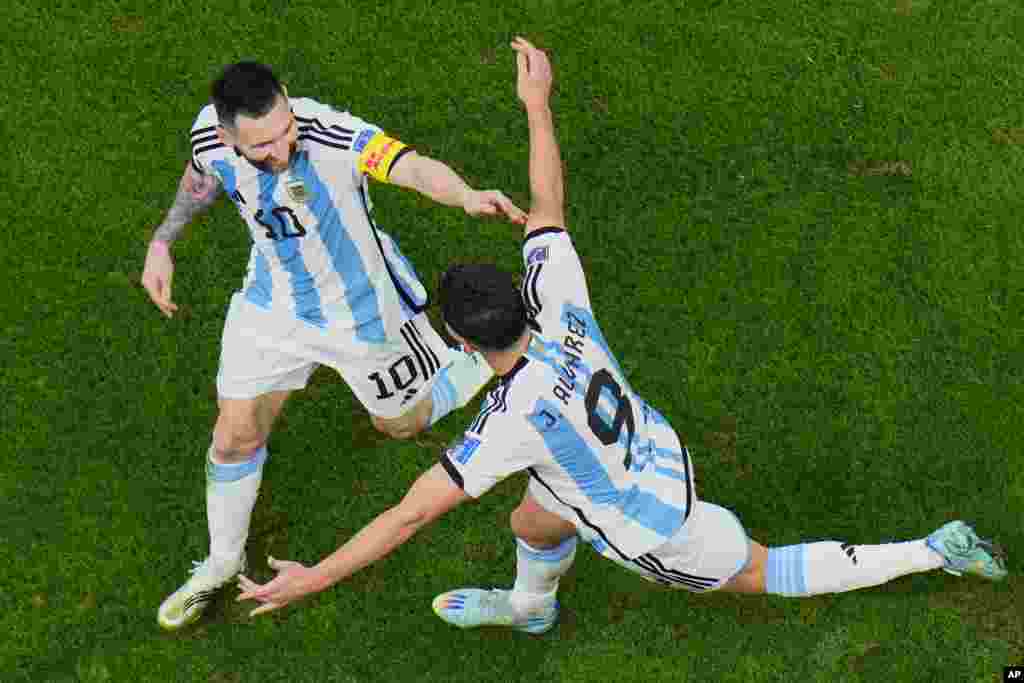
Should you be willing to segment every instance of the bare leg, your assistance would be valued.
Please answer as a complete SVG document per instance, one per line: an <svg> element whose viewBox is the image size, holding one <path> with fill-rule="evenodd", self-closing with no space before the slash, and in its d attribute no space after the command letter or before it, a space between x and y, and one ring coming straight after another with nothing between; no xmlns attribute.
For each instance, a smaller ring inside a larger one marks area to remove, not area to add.
<svg viewBox="0 0 1024 683"><path fill-rule="evenodd" d="M267 457L266 443L273 424L291 392L280 391L245 400L225 399L220 400L220 411L208 456L206 497L211 561L226 570L240 566L248 533L252 510L257 499L262 476L262 466Z"/></svg>

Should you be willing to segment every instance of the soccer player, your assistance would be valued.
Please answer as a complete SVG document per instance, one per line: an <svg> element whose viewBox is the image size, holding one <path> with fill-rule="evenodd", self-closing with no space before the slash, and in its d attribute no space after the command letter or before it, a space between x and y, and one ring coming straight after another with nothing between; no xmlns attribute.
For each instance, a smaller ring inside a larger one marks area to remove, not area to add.
<svg viewBox="0 0 1024 683"><path fill-rule="evenodd" d="M173 206L149 243L142 282L153 302L168 317L173 316L171 247L192 218L226 192L250 231L252 246L245 282L232 297L224 325L217 382L219 412L207 456L207 516L210 539L209 556L195 567L189 580L159 606L158 623L172 630L198 619L215 590L242 570L251 512L258 494L270 430L291 391L303 388L318 364L336 368L371 415L375 427L392 436L406 439L467 402L493 375L479 355L448 348L426 318L427 292L393 239L374 224L367 178L412 189L444 205L462 207L470 216L503 215L521 224L526 215L499 191L475 191L447 165L417 153L370 123L309 98L292 98L267 65L241 61L227 67L212 85L212 104L202 108L191 130L192 159L186 165Z"/></svg>
<svg viewBox="0 0 1024 683"><path fill-rule="evenodd" d="M749 538L733 512L697 498L690 454L662 415L634 392L594 318L582 267L565 228L562 169L549 103L552 73L546 54L517 37L518 89L529 123L531 204L523 250L526 271L520 294L511 275L489 265L456 265L445 273L441 285L442 312L449 331L468 348L479 349L501 380L462 440L414 483L401 502L382 514L316 567L269 559L278 576L262 586L241 575L239 599L259 601L252 614L273 610L344 578L386 554L454 506L481 495L511 473L526 470L530 476L529 487L510 520L517 547L516 579L511 590L462 588L439 595L432 604L437 615L460 628L498 624L534 634L548 631L558 618L558 581L571 565L579 536L609 559L653 582L697 592L718 590L798 596L847 591L879 584L909 573L941 569L999 580L1007 573L1002 555L963 522L951 522L923 539L880 545L853 545L830 540L768 549Z"/></svg>

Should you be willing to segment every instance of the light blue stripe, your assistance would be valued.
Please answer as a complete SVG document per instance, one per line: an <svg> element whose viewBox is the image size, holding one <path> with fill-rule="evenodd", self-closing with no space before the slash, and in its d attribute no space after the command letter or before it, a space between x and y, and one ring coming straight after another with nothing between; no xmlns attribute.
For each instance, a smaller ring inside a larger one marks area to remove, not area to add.
<svg viewBox="0 0 1024 683"><path fill-rule="evenodd" d="M268 456L268 449L264 446L259 449L246 461L242 463L230 464L217 463L207 458L207 477L209 481L224 482L234 482L240 480L257 472L261 469Z"/></svg>
<svg viewBox="0 0 1024 683"><path fill-rule="evenodd" d="M326 321L317 289L313 277L302 258L300 237L273 241L274 249L279 261L289 275L293 299L296 315L303 320L322 327L326 325ZM277 218L272 211L279 206L273 198L279 176L261 172L259 176L260 192L259 203L263 213L262 219L273 226L276 231L279 227Z"/></svg>
<svg viewBox="0 0 1024 683"><path fill-rule="evenodd" d="M658 457L666 458L674 462L684 463L681 451L657 447L653 439L648 440L646 446L641 444L639 439L635 437L633 447L633 458L629 470L638 472L644 470L648 464ZM527 350L528 357L546 365L559 375L564 376L559 363L553 356L561 356L563 347L558 342L547 342L535 336ZM593 372L582 359L574 368L576 375L574 394L583 398ZM612 416L603 407L611 400L610 393L601 392L606 399L600 402L595 412L609 426L613 424ZM659 474L678 480L685 481L688 477L683 473L658 466L655 471ZM618 444L624 451L627 445L628 434L626 429L621 429ZM667 421L651 409L651 414L663 424L668 425Z"/></svg>
<svg viewBox="0 0 1024 683"><path fill-rule="evenodd" d="M586 309L575 306L569 303L564 303L561 321L565 324L570 325L570 315L586 323L586 336L594 341L605 353L616 372L617 378L627 394L632 395L633 393L625 379L625 374L609 347L592 313ZM578 327L574 323L573 328Z"/></svg>
<svg viewBox="0 0 1024 683"><path fill-rule="evenodd" d="M438 376L432 388L431 394L432 400L432 411L430 419L430 425L434 424L452 411L455 407L457 398L455 388L448 376L448 367L445 367Z"/></svg>
<svg viewBox="0 0 1024 683"><path fill-rule="evenodd" d="M294 166L295 170L306 185L311 195L306 204L317 217L319 234L329 253L333 267L344 283L346 301L356 324L356 338L364 342L378 343L386 341L386 337L377 294L370 282L364 262L358 250L331 199L330 191L317 174L306 153L298 154Z"/></svg>
<svg viewBox="0 0 1024 683"><path fill-rule="evenodd" d="M804 567L804 559L806 544L800 544L793 563L794 595L801 596L806 596L807 592Z"/></svg>
<svg viewBox="0 0 1024 683"><path fill-rule="evenodd" d="M679 528L682 524L684 511L659 499L657 496L634 485L621 496L618 505L624 515L637 521L647 528L666 538L671 537Z"/></svg>
<svg viewBox="0 0 1024 683"><path fill-rule="evenodd" d="M766 592L770 594L781 595L781 560L783 548L768 548L767 559L765 573L765 584Z"/></svg>
<svg viewBox="0 0 1024 683"><path fill-rule="evenodd" d="M624 516L665 537L669 537L682 525L684 510L665 503L655 496L634 486L624 491L617 489L600 460L576 431L568 420L563 417L557 405L542 397L537 402L533 411L527 418L541 436L556 462L572 479L588 500L597 505L612 505L618 508ZM549 427L550 420L544 417L543 412L558 419Z"/></svg>
<svg viewBox="0 0 1024 683"><path fill-rule="evenodd" d="M807 596L804 572L804 560L805 544L775 548L769 548L767 566L765 574L766 592L789 597Z"/></svg>
<svg viewBox="0 0 1024 683"><path fill-rule="evenodd" d="M234 168L227 162L223 160L215 160L211 164L219 174L226 193L233 201L237 202L233 196L237 189L237 177Z"/></svg>
<svg viewBox="0 0 1024 683"><path fill-rule="evenodd" d="M517 552L523 555L530 560L549 563L557 563L570 555L576 547L577 543L577 537L573 535L562 541L559 545L552 548L540 550L528 546L525 542L516 537L517 548Z"/></svg>
<svg viewBox="0 0 1024 683"><path fill-rule="evenodd" d="M255 258L253 279L245 293L246 299L253 303L266 308L270 306L272 299L272 281L268 261L260 249L254 247ZM233 166L224 160L215 160L212 165L219 174L226 193L241 211L241 207L234 197L237 187L237 177Z"/></svg>
<svg viewBox="0 0 1024 683"><path fill-rule="evenodd" d="M561 346L555 342L545 343L535 337L536 343L531 343L527 350L527 356L532 359L544 364L551 368L558 376L567 377L562 369L563 365L556 359L555 354L561 356ZM586 389L591 377L592 372L585 362L581 359L572 369L576 374L573 391L578 397L585 397ZM550 351L551 346L555 347L550 356L546 351Z"/></svg>
<svg viewBox="0 0 1024 683"><path fill-rule="evenodd" d="M245 296L250 302L269 309L272 301L272 279L270 273L269 264L263 253L258 249L254 249L255 253L253 279L246 291Z"/></svg>
<svg viewBox="0 0 1024 683"><path fill-rule="evenodd" d="M660 466L655 465L655 472L660 475L680 481L686 481L687 477L683 472Z"/></svg>

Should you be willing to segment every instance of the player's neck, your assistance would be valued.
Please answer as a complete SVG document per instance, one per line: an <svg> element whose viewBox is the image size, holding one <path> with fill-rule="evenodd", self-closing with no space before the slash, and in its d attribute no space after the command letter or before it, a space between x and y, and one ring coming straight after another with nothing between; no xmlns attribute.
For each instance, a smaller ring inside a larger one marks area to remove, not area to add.
<svg viewBox="0 0 1024 683"><path fill-rule="evenodd" d="M525 354L529 346L532 335L528 329L510 350L495 352L483 352L482 354L496 375L502 376L511 371Z"/></svg>

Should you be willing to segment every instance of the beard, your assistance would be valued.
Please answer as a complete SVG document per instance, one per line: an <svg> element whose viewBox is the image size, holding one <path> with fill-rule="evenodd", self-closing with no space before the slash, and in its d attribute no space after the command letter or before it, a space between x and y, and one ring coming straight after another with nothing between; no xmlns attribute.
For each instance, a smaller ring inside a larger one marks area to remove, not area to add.
<svg viewBox="0 0 1024 683"><path fill-rule="evenodd" d="M289 167L297 151L297 143L292 143L289 150L289 157L287 163L279 168L275 168L269 158L263 160L258 162L246 157L247 160L256 168L262 172L270 174L278 174L284 172Z"/></svg>

